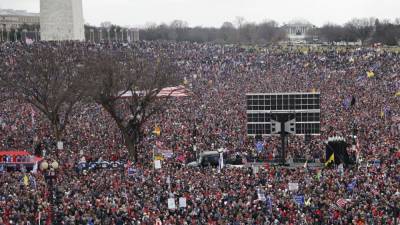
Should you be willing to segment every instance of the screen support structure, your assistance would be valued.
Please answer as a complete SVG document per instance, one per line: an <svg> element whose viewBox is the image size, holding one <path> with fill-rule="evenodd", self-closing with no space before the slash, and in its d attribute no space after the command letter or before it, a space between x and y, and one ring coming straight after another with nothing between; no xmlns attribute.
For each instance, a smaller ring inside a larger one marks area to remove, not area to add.
<svg viewBox="0 0 400 225"><path fill-rule="evenodd" d="M277 115L277 121L272 122L274 123L273 127L279 127L279 129L275 129L275 132L273 130L274 134L279 132L281 140L281 165L285 165L286 163L286 145L287 135L292 133L293 135L294 131L295 121L293 118L291 121L291 117L290 114L281 114Z"/></svg>

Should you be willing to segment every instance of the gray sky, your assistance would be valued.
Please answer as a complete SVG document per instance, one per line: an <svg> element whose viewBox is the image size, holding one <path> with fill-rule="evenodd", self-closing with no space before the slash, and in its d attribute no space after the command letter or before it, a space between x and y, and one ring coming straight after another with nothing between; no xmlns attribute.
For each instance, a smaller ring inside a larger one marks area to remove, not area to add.
<svg viewBox="0 0 400 225"><path fill-rule="evenodd" d="M84 14L85 22L90 24L97 25L104 21L109 21L115 24L122 25L144 25L151 22L159 23L163 22L168 23L175 19L183 20L188 22L190 26L212 26L217 27L221 26L224 21L234 21L237 16L245 17L246 21L257 22L261 22L266 19L274 19L280 23L287 22L293 19L298 19L303 18L318 26L322 25L328 22L342 24L354 17L362 18L365 17L376 17L382 19L394 19L400 16L400 0L83 0ZM0 0L0 8L24 9L30 11L39 12L39 0Z"/></svg>

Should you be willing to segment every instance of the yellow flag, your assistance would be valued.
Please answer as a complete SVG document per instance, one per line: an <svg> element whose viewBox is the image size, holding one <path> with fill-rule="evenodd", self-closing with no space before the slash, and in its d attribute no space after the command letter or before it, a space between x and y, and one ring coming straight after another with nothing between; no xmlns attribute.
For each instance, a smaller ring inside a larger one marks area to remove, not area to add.
<svg viewBox="0 0 400 225"><path fill-rule="evenodd" d="M373 71L367 71L367 77L370 78L374 77L375 75Z"/></svg>
<svg viewBox="0 0 400 225"><path fill-rule="evenodd" d="M325 166L328 166L330 163L334 161L334 153L332 153L332 154L329 158L325 163Z"/></svg>
<svg viewBox="0 0 400 225"><path fill-rule="evenodd" d="M316 93L317 92L315 88L312 88L311 92L314 93Z"/></svg>
<svg viewBox="0 0 400 225"><path fill-rule="evenodd" d="M23 180L24 185L27 186L29 185L29 180L27 176L28 175L24 175Z"/></svg>
<svg viewBox="0 0 400 225"><path fill-rule="evenodd" d="M398 91L397 93L396 91L395 97L400 97L400 91Z"/></svg>
<svg viewBox="0 0 400 225"><path fill-rule="evenodd" d="M384 118L384 111L381 111L380 116L382 118Z"/></svg>
<svg viewBox="0 0 400 225"><path fill-rule="evenodd" d="M312 205L311 204L311 198L307 198L309 199L305 201L305 205L308 206Z"/></svg>
<svg viewBox="0 0 400 225"><path fill-rule="evenodd" d="M154 131L152 132L158 136L160 136L161 130L159 126L157 125L156 124Z"/></svg>
<svg viewBox="0 0 400 225"><path fill-rule="evenodd" d="M160 160L160 161L164 159L163 156L159 155L155 156L154 160Z"/></svg>

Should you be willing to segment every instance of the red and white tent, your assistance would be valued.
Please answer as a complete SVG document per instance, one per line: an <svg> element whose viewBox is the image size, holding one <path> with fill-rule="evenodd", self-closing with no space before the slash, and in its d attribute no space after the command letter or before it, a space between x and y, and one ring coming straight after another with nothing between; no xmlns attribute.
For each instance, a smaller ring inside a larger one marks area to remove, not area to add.
<svg viewBox="0 0 400 225"><path fill-rule="evenodd" d="M171 87L167 87L162 89L157 95L157 97L169 97L167 96L176 97L185 97L189 96L189 92L184 86L180 85L181 86Z"/></svg>
<svg viewBox="0 0 400 225"><path fill-rule="evenodd" d="M163 88L157 95L157 97L186 97L190 95L190 91L183 86L181 84L180 86L170 87ZM131 91L130 91L123 93L121 96L121 98L128 98L133 96L131 95L133 95ZM146 93L143 91L137 91L136 94L140 95L144 95Z"/></svg>

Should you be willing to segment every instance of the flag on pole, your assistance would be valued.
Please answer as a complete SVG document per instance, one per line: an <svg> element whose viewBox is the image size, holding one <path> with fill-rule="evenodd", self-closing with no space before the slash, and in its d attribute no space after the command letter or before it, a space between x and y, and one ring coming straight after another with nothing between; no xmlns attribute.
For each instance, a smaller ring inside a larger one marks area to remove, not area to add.
<svg viewBox="0 0 400 225"><path fill-rule="evenodd" d="M256 151L259 153L263 151L264 149L264 143L262 141L258 141L256 144Z"/></svg>
<svg viewBox="0 0 400 225"><path fill-rule="evenodd" d="M129 172L131 171L129 171L131 167L131 161L129 160L128 159L126 167L126 171L125 171L128 176L129 176Z"/></svg>
<svg viewBox="0 0 400 225"><path fill-rule="evenodd" d="M156 136L160 136L161 133L161 129L159 125L156 125L154 131L153 132Z"/></svg>
<svg viewBox="0 0 400 225"><path fill-rule="evenodd" d="M319 181L321 179L322 175L322 171L320 170L318 170L316 177L318 180Z"/></svg>
<svg viewBox="0 0 400 225"><path fill-rule="evenodd" d="M373 71L367 71L367 77L369 78L373 78L375 75Z"/></svg>
<svg viewBox="0 0 400 225"><path fill-rule="evenodd" d="M327 166L331 163L334 162L335 158L334 157L334 153L332 153L328 160L325 162L325 166Z"/></svg>
<svg viewBox="0 0 400 225"><path fill-rule="evenodd" d="M347 190L349 191L353 191L354 187L355 189L356 184L356 180L353 180L352 182L348 184Z"/></svg>
<svg viewBox="0 0 400 225"><path fill-rule="evenodd" d="M36 189L37 185L36 178L34 176L30 175L29 178L30 183L33 188Z"/></svg>
<svg viewBox="0 0 400 225"><path fill-rule="evenodd" d="M305 206L310 206L311 204L311 198L308 198L305 202Z"/></svg>
<svg viewBox="0 0 400 225"><path fill-rule="evenodd" d="M24 175L23 180L24 185L27 186L29 185L29 180L27 176L28 175Z"/></svg>
<svg viewBox="0 0 400 225"><path fill-rule="evenodd" d="M36 161L33 167L32 172L32 173L36 174L38 169L38 161Z"/></svg>
<svg viewBox="0 0 400 225"><path fill-rule="evenodd" d="M272 198L269 196L267 196L267 202L268 208L272 210Z"/></svg>
<svg viewBox="0 0 400 225"><path fill-rule="evenodd" d="M302 204L303 206L305 202L304 195L296 195L295 197L294 195L294 200L297 204L302 206Z"/></svg>

